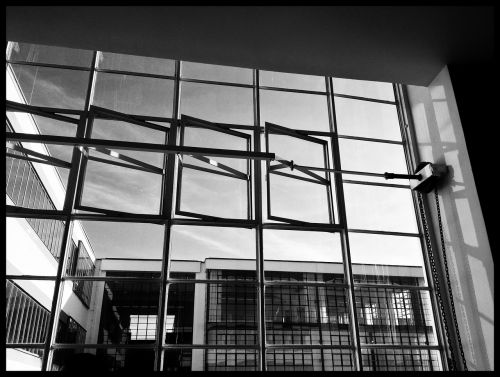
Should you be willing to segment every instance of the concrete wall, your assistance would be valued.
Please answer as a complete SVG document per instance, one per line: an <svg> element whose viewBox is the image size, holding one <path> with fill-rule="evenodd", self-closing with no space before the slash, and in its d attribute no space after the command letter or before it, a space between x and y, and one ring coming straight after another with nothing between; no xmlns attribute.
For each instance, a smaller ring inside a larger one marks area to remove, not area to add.
<svg viewBox="0 0 500 377"><path fill-rule="evenodd" d="M439 196L449 268L460 332L469 370L494 370L494 309L493 304L494 286L493 258L475 184L461 122L448 70L445 66L428 87L408 86L407 89L415 132L415 137L420 160L449 165L450 173L439 187ZM439 237L436 208L432 192L428 197L434 231ZM489 137L485 132L484 137Z"/></svg>

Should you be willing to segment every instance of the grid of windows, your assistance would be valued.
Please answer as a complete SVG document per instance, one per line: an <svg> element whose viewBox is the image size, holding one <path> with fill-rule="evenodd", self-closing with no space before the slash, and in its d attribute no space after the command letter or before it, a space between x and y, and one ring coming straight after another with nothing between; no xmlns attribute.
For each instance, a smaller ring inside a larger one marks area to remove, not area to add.
<svg viewBox="0 0 500 377"><path fill-rule="evenodd" d="M243 278L256 284L237 284L242 276L217 274L209 278L226 280L225 284L207 283L207 340L215 346L205 353L205 369L220 367L264 369L280 364L280 368L317 368L316 357L323 369L365 369L364 350L353 341L359 337L362 345L373 343L365 327L390 326L395 336L382 342L394 345L402 333L409 339L416 330L418 341L399 342L412 350L421 344L432 344L434 354L443 360L435 334L422 343L420 333L426 338L435 333L430 298L422 299L429 291L424 282L417 290L370 289L371 279L353 276L349 266L343 273L279 273L265 270L264 258L279 243L264 244L263 228L300 234L326 232L346 241L359 235L385 237L388 242L339 242L338 263L348 260L353 264L381 265L394 264L393 257L412 259L412 266L423 266L407 249L419 235L408 181L383 182L383 170L404 173L407 169L398 115L398 96L387 99L386 92L394 93L393 84L372 83L367 98L351 94L360 82L336 82L332 77L317 77L216 66L206 66L177 61L93 52L84 54L66 49L52 50L51 67L42 66L40 54L24 56L25 44L8 43L7 69L14 75L23 93L23 100L9 98L7 112L14 108L29 113L60 107L55 113L81 117L77 132L84 140L67 137L63 141L76 146L66 192L76 205L63 213L67 220L161 223L168 235L174 225L197 229L198 225L254 229L256 253L237 258L256 258L256 269ZM117 344L132 344L130 322L132 317L161 315L154 327L175 344L188 342L191 325L181 323L180 307L191 308L190 303L165 298L170 288L190 285L177 283L168 285L168 257L191 249L176 250L168 241L163 252L163 274L150 274L150 282L109 280L105 284L99 342L111 346L99 353L114 354L116 369L126 368L127 361L139 359L140 350L154 357L154 369L184 369L197 350L165 351L163 343L151 341L151 350L111 348ZM313 236L305 237L302 245L296 245L278 260L309 258L307 262L332 262L325 255L335 254L335 245L329 243L324 254ZM193 146L185 144L186 129L195 128L242 136L244 147L201 133ZM329 345L329 349L294 348L291 352L266 347L265 341L277 344ZM93 134L93 127L101 121L122 125L118 134L103 126L103 135ZM148 141L143 131L128 131L124 124L162 132ZM82 277L92 274L88 260L82 259ZM36 143L52 142L49 136L36 135L29 138ZM243 345L248 349L221 349L222 342ZM8 141L19 142L26 137L8 133ZM270 353L283 360L269 364ZM242 247L233 240L233 254ZM69 234L59 242L70 243ZM216 209L207 207L207 203L217 203ZM190 165L181 178L182 166ZM421 246L411 249L421 254ZM302 360L299 366L289 360ZM358 147L347 146L351 142L358 143ZM98 158L95 151L108 156ZM22 185L13 178L12 185Z"/></svg>

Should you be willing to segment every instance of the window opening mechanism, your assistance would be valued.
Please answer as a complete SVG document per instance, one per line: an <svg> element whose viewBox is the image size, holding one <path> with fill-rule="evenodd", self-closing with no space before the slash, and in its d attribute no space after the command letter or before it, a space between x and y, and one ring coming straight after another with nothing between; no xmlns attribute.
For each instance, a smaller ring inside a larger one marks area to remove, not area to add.
<svg viewBox="0 0 500 377"><path fill-rule="evenodd" d="M410 184L411 189L423 193L428 193L435 189L438 183L448 172L448 166L440 164L435 164L428 162L421 162L416 169L415 174L410 175L390 173L384 173L385 179L395 179L400 178L413 180Z"/></svg>

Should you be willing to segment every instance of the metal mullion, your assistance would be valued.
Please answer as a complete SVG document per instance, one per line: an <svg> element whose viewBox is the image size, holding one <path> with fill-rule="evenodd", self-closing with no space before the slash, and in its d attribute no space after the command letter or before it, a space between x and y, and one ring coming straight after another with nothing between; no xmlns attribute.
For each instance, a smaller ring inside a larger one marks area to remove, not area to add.
<svg viewBox="0 0 500 377"><path fill-rule="evenodd" d="M371 138L359 136L344 135L336 134L334 135L339 139L346 139L362 141L374 142L381 143L390 144L394 144L404 146L404 142L403 141L399 141L384 139Z"/></svg>
<svg viewBox="0 0 500 377"><path fill-rule="evenodd" d="M333 200L333 195L331 178L326 170L325 171L325 180L328 181L328 185L326 187L329 213L330 223L335 223L334 205ZM323 147L324 157L324 165L326 169L330 169L330 160L329 156L330 156L328 148L328 144L327 142L324 148ZM323 359L323 353L322 355L322 361ZM324 363L323 365L323 371L324 369Z"/></svg>
<svg viewBox="0 0 500 377"><path fill-rule="evenodd" d="M175 218L169 222L173 225L185 225L200 226L223 227L245 228L252 229L256 229L258 225L257 220L225 220L217 221L202 219ZM178 213L179 214L183 214L186 212Z"/></svg>
<svg viewBox="0 0 500 377"><path fill-rule="evenodd" d="M266 342L265 303L265 287L263 237L262 214L262 183L261 162L257 160L254 161L255 184L255 218L258 224L256 231L256 247L257 277L258 284L257 291L257 309L258 339L259 351L258 355L259 359L259 371L266 371ZM259 81L259 70L255 69L253 72L253 95L254 127L260 126L260 104ZM254 151L261 151L260 127L254 131ZM268 178L269 161L266 161L267 169L267 176ZM269 198L267 202L268 210L268 214L270 214ZM266 152L268 149L268 139L266 136ZM267 189L269 193L269 183Z"/></svg>
<svg viewBox="0 0 500 377"><path fill-rule="evenodd" d="M56 277L48 325L47 334L42 362L42 371L50 370L52 368L53 350L52 345L56 340L62 295L61 285L62 281L62 277L65 271L66 257L66 251L71 248L71 235L73 228L73 223L71 215L76 203L77 188L79 179L83 153L73 153L72 158L72 168L70 169L63 209L67 216L65 220L63 233L61 239L61 246L60 250ZM98 52L94 51L92 61L85 101L84 111L88 114L94 83L96 61ZM81 116L77 128L76 134L81 137L85 136L87 126L86 121L86 116Z"/></svg>
<svg viewBox="0 0 500 377"><path fill-rule="evenodd" d="M40 159L34 158L27 156L18 156L8 152L4 154L9 157L13 157L21 160L39 163L43 164L47 164L51 166L57 166L65 168L69 168L66 163L50 162L47 160Z"/></svg>
<svg viewBox="0 0 500 377"><path fill-rule="evenodd" d="M309 231L315 231L335 233L340 233L343 229L342 225L336 224L311 223L292 221L290 219L275 217L277 216L270 216L270 220L286 221L289 223L279 223L267 222L262 224L263 229L277 229L286 230Z"/></svg>
<svg viewBox="0 0 500 377"><path fill-rule="evenodd" d="M164 159L164 166L165 176L162 187L161 200L162 205L160 213L169 220L165 225L164 234L164 240L162 256L162 263L160 279L161 279L158 310L157 324L155 340L155 366L154 370L159 371L163 370L163 350L165 319L167 311L169 287L168 280L170 273L170 259L171 227L170 220L172 219L174 180L176 159L171 156ZM179 80L180 72L180 60L175 60L175 74L173 104L173 119L179 119L180 94L180 84ZM172 123L169 132L167 145L172 146L176 146L177 130L177 124Z"/></svg>
<svg viewBox="0 0 500 377"><path fill-rule="evenodd" d="M406 164L409 171L415 171L416 165L420 159L415 139L412 119L406 114L410 113L405 86L393 84L394 91L398 106L397 106L400 128L405 147L404 151L406 159ZM442 366L445 370L449 368L447 357L449 353L449 349L443 327L433 279L430 270L430 264L427 246L423 237L420 236L422 253L423 257L427 283L431 290L430 298L434 323L434 330L436 334L437 342L444 348L439 352ZM416 193L412 191L412 197L419 231L422 233L423 229L423 219L417 211L418 205L418 198ZM424 202L423 210L426 217L430 219L429 211Z"/></svg>
<svg viewBox="0 0 500 377"><path fill-rule="evenodd" d="M274 91L275 91L304 94L321 95L325 96L327 95L327 91L318 91L301 89L285 88L269 86L259 86L259 89L263 90Z"/></svg>
<svg viewBox="0 0 500 377"><path fill-rule="evenodd" d="M150 73L143 72L125 71L113 69L109 69L96 67L94 72L103 73L121 75L152 78L160 79L164 79L175 80L175 76L166 75Z"/></svg>
<svg viewBox="0 0 500 377"><path fill-rule="evenodd" d="M145 223L150 224L163 224L169 222L169 220L165 220L159 215L145 215L143 216L135 214L129 214L123 213L123 216L108 213L100 215L96 214L80 213L76 213L71 215L71 220L92 221L125 222ZM79 210L83 210L90 207L82 207L76 207L75 209Z"/></svg>
<svg viewBox="0 0 500 377"><path fill-rule="evenodd" d="M360 344L358 321L357 317L355 297L353 276L348 233L347 228L347 219L343 186L341 175L337 174L334 177L337 197L339 222L344 228L341 232L341 242L343 258L344 276L349 286L347 290L349 294L350 325L356 368L361 371L363 370L362 359L362 354ZM334 100L333 82L331 77L325 77L328 94L327 98L329 117L330 132L337 133L337 124ZM331 140L332 146L333 164L335 169L341 170L341 162L338 138L332 136Z"/></svg>
<svg viewBox="0 0 500 377"><path fill-rule="evenodd" d="M377 182L361 181L351 180L347 180L343 179L342 182L345 184L352 184L367 185L383 187L401 188L405 189L409 189L412 188L408 185L392 184L381 183Z"/></svg>
<svg viewBox="0 0 500 377"><path fill-rule="evenodd" d="M183 130L183 134L186 126L196 128L209 129L213 131L222 133L230 135L236 137L243 138L248 140L252 137L249 134L231 129L231 127L225 127L223 128L218 125L218 123L208 121L182 114L179 124Z"/></svg>
<svg viewBox="0 0 500 377"><path fill-rule="evenodd" d="M83 349L87 348L92 349L154 349L155 346L154 343L138 344L99 344L69 343L55 343L51 345L51 350L68 349Z"/></svg>
<svg viewBox="0 0 500 377"><path fill-rule="evenodd" d="M14 60L6 60L9 64L40 67L52 68L63 69L72 70L85 71L89 72L92 69L88 67L75 66L58 64L48 63L37 62L33 62Z"/></svg>
<svg viewBox="0 0 500 377"><path fill-rule="evenodd" d="M40 203L41 209L29 209L21 207L9 205L6 205L6 217L27 218L52 219L59 219L63 218L66 214L62 211L54 210L43 208L47 206L47 202L44 201Z"/></svg>
<svg viewBox="0 0 500 377"><path fill-rule="evenodd" d="M36 162L40 161L40 159L45 160L47 163L51 161L53 165L69 168L71 167L70 163L60 159L53 157L49 155L37 152L12 142L7 142L7 148L9 149L18 151L25 154L17 157L19 158L33 156L40 158L38 159L30 159Z"/></svg>
<svg viewBox="0 0 500 377"><path fill-rule="evenodd" d="M426 350L440 350L440 346L423 345L419 346L415 345L416 346L409 346L403 345L405 346L390 344L362 344L362 348L369 349L398 349L396 350L412 349L421 350L419 349Z"/></svg>
<svg viewBox="0 0 500 377"><path fill-rule="evenodd" d="M9 349L10 348L28 348L43 349L43 343L8 343L4 344L5 348Z"/></svg>
<svg viewBox="0 0 500 377"><path fill-rule="evenodd" d="M321 281L306 281L308 280L300 281L278 280L265 280L265 286L295 286L304 287L302 286L323 287L327 288L330 287L334 288L336 287L345 289L349 287L348 284L333 283L329 283Z"/></svg>
<svg viewBox="0 0 500 377"><path fill-rule="evenodd" d="M364 288L373 288L394 289L408 289L414 291L429 291L430 289L429 287L423 286L401 285L382 284L370 283L355 283L356 288L357 287Z"/></svg>

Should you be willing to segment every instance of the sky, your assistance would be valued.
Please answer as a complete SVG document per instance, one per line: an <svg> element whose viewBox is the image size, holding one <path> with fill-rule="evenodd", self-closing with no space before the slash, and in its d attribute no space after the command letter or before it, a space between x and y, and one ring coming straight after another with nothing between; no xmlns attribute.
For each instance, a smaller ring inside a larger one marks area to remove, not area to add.
<svg viewBox="0 0 500 377"><path fill-rule="evenodd" d="M160 206L161 175L89 161L84 185L82 205L129 212L157 214ZM410 190L353 184L344 184L347 218L349 228L417 233L417 228ZM97 72L93 104L126 113L168 117L172 117L173 81ZM181 210L208 215L241 219L248 218L246 181L185 168L182 177ZM255 235L253 230L224 228L172 226L171 258L203 260L208 257L255 259ZM181 86L180 113L214 122L253 125L252 89L184 82ZM87 88L88 72L18 65L13 67L27 102L33 105L82 109ZM97 222L87 221L83 223L97 257L162 258L164 228L158 225ZM285 127L329 132L327 100L325 95L292 93L262 89L260 93L261 103L261 124L271 122ZM339 134L401 141L395 105L335 97L335 104ZM276 216L311 222L328 222L327 193L324 185L271 175L271 213ZM341 262L341 250L338 235L318 232L264 230L264 259ZM350 233L352 263L422 265L419 238ZM339 139L342 169L382 173L387 172L406 173L403 149L400 145L345 139ZM297 164L324 167L322 145L282 135L271 135L270 151ZM92 136L96 138L163 143L166 133L123 122L100 121L95 124ZM89 53L56 48L46 51L21 44L12 51L12 59L49 63L90 65ZM129 58L114 54L100 54L99 67L171 75L174 71L173 61L138 57ZM214 66L195 63L183 63L181 72L184 77L252 84L252 71L248 69ZM244 138L208 130L192 129L186 131L185 145L244 150L246 146ZM261 86L325 91L324 79L319 77L267 72L261 72ZM333 79L335 93L365 96L394 101L391 84L341 79ZM36 116L36 121L42 133L70 136L76 132L75 126ZM116 151L161 168L164 157L158 153ZM247 175L247 162L232 159L211 158ZM50 146L50 153L69 162L73 148ZM216 167L184 156L184 162L221 171ZM344 179L379 181L384 179L345 175ZM114 158L92 150L91 155L106 159ZM265 183L263 179L264 213L267 217ZM67 173L58 168L64 185L67 180ZM393 182L405 184L409 181Z"/></svg>

